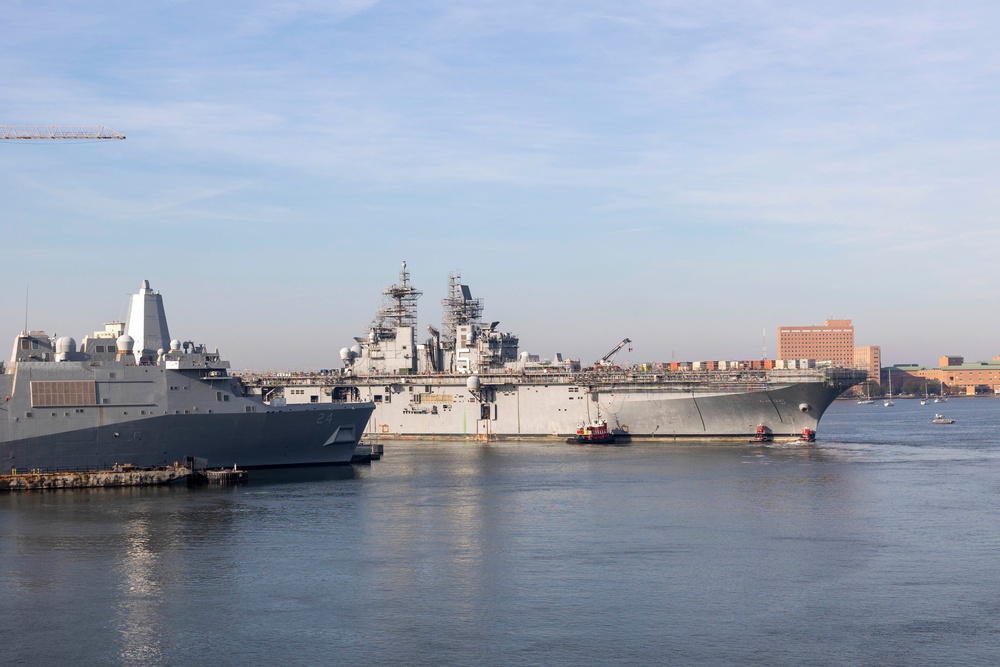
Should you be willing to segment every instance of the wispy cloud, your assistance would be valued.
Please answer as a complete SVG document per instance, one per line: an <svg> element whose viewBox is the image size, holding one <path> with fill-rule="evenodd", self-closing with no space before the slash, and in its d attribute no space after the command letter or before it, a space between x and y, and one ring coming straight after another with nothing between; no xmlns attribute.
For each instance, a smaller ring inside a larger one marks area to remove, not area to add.
<svg viewBox="0 0 1000 667"><path fill-rule="evenodd" d="M105 124L129 135L123 146L79 150L0 147L0 168L10 175L5 210L22 223L79 230L81 220L113 235L121 250L123 228L177 250L192 231L240 245L258 261L272 249L242 237L273 225L312 238L327 224L332 245L359 276L387 252L418 247L434 263L468 251L469 238L490 239L475 260L481 266L522 256L517 275L545 280L550 249L569 242L656 248L730 246L735 238L798 255L820 252L850 276L863 275L887 248L934 268L943 238L982 270L946 274L959 289L984 290L983 278L1000 278L989 256L998 209L1000 60L995 47L1000 11L988 2L868 3L649 0L623 4L595 0L539 2L533 0L388 3L365 0L231 3L43 3L5 7L6 34L0 49L7 76L0 92L5 124ZM717 290L743 281L738 268L718 265L703 279ZM283 234L271 243L287 249L297 234Z"/></svg>

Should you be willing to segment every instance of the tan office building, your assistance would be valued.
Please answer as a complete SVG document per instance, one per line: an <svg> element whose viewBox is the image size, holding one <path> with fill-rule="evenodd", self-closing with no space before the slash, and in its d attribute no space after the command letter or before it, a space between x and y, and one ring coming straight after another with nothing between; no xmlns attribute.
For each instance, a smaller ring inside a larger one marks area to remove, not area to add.
<svg viewBox="0 0 1000 667"><path fill-rule="evenodd" d="M854 368L863 369L868 372L869 381L880 384L881 366L880 346L863 346L854 348Z"/></svg>
<svg viewBox="0 0 1000 667"><path fill-rule="evenodd" d="M778 359L813 359L817 361L829 361L844 367L854 367L855 361L854 330L851 320L826 320L823 326L784 326L778 328Z"/></svg>

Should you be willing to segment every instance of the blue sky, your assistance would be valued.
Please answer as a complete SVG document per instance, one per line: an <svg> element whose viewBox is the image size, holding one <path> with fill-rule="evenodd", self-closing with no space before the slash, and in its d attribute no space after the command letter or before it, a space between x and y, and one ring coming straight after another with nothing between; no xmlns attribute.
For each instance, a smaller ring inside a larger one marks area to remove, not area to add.
<svg viewBox="0 0 1000 667"><path fill-rule="evenodd" d="M858 345L881 345L885 362L934 364L942 353L984 359L1000 354L998 339L1000 132L1000 8L988 2L522 2L326 0L322 2L14 2L5 3L0 125L106 125L129 136L123 143L0 142L4 280L0 340L22 329L27 294L29 327L79 337L124 314L126 298L146 278L163 294L173 336L218 346L237 368L316 368L337 366L337 351L367 329L383 287L395 281L403 259L422 291L420 326L438 322L449 271L459 271L486 305L485 317L520 335L523 351L596 359L627 335L635 341L626 361L759 358L764 331L773 356L777 327L851 317Z"/></svg>

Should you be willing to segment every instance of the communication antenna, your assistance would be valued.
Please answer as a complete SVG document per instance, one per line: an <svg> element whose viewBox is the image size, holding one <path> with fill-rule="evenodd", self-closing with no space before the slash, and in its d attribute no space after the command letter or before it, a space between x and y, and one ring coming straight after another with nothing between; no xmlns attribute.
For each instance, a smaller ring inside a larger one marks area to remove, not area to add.
<svg viewBox="0 0 1000 667"><path fill-rule="evenodd" d="M26 285L25 294L25 320L23 333L27 334L28 332L28 285Z"/></svg>
<svg viewBox="0 0 1000 667"><path fill-rule="evenodd" d="M767 354L766 331L766 327L762 331L762 355L761 359L762 361L767 359Z"/></svg>

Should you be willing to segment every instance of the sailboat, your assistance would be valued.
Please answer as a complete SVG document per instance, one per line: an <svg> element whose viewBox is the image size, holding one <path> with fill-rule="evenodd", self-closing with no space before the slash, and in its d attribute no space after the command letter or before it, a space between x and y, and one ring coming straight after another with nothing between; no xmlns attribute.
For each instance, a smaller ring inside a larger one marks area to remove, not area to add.
<svg viewBox="0 0 1000 667"><path fill-rule="evenodd" d="M875 404L875 400L871 399L870 394L869 388L869 384L865 382L865 394L864 398L860 398L857 402L858 405L871 405Z"/></svg>
<svg viewBox="0 0 1000 667"><path fill-rule="evenodd" d="M934 400L935 403L940 403L947 402L947 397L943 394L944 384L942 379L939 383L939 394Z"/></svg>
<svg viewBox="0 0 1000 667"><path fill-rule="evenodd" d="M889 407L894 405L892 398L891 372L891 368L887 369L888 383L888 392L887 396L884 401L884 406Z"/></svg>
<svg viewBox="0 0 1000 667"><path fill-rule="evenodd" d="M920 400L920 405L926 405L930 402L927 383L925 380L925 397Z"/></svg>

